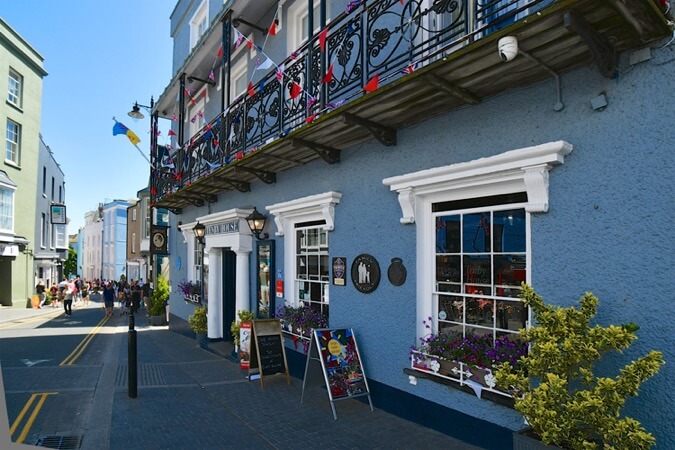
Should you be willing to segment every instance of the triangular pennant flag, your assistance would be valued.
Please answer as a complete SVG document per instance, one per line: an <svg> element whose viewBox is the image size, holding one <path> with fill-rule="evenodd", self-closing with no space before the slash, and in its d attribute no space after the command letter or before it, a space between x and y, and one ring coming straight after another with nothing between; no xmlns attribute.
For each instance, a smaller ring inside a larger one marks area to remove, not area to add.
<svg viewBox="0 0 675 450"><path fill-rule="evenodd" d="M290 91L290 95L291 99L293 99L297 98L300 94L302 90L301 86L297 83L293 81Z"/></svg>
<svg viewBox="0 0 675 450"><path fill-rule="evenodd" d="M253 45L252 41L248 40L247 41L247 47L250 49L252 49Z"/></svg>
<svg viewBox="0 0 675 450"><path fill-rule="evenodd" d="M171 129L168 131L168 135L171 136L176 136L176 133Z"/></svg>
<svg viewBox="0 0 675 450"><path fill-rule="evenodd" d="M253 96L255 95L255 90L253 86L252 82L249 82L247 90L248 91L248 95L252 97Z"/></svg>
<svg viewBox="0 0 675 450"><path fill-rule="evenodd" d="M379 81L379 74L376 74L376 75L372 77L364 87L363 90L368 93L372 92L378 89Z"/></svg>
<svg viewBox="0 0 675 450"><path fill-rule="evenodd" d="M293 60L297 58L300 54L302 52L298 51L295 51L290 54L289 59Z"/></svg>
<svg viewBox="0 0 675 450"><path fill-rule="evenodd" d="M176 115L177 114L173 114L172 116L172 120L174 121L178 121L178 119Z"/></svg>
<svg viewBox="0 0 675 450"><path fill-rule="evenodd" d="M322 52L326 51L325 50L326 39L327 37L328 32L328 28L325 28L319 35L319 45Z"/></svg>
<svg viewBox="0 0 675 450"><path fill-rule="evenodd" d="M261 60L259 57L256 61L256 70L263 70L268 69L273 66L273 61L269 58L265 56L265 60L261 62Z"/></svg>
<svg viewBox="0 0 675 450"><path fill-rule="evenodd" d="M151 195L157 195L157 191L155 187L151 187L150 191Z"/></svg>
<svg viewBox="0 0 675 450"><path fill-rule="evenodd" d="M307 109L311 109L318 101L319 100L315 97L309 96L309 98L307 104Z"/></svg>
<svg viewBox="0 0 675 450"><path fill-rule="evenodd" d="M333 76L333 69L334 65L332 64L331 64L328 69L325 75L322 80L322 83L330 83L331 80L332 82Z"/></svg>
<svg viewBox="0 0 675 450"><path fill-rule="evenodd" d="M305 119L306 123L310 124L311 123L314 121L317 115L317 113L315 113Z"/></svg>
<svg viewBox="0 0 675 450"><path fill-rule="evenodd" d="M275 71L275 75L278 81L282 81L283 79L283 77L285 66L284 64L280 64Z"/></svg>
<svg viewBox="0 0 675 450"><path fill-rule="evenodd" d="M417 63L414 63L403 69L402 68L402 73L406 74L410 74L414 72L416 69L416 67Z"/></svg>
<svg viewBox="0 0 675 450"><path fill-rule="evenodd" d="M223 46L221 45L218 50L217 55L218 59L219 58L223 56Z"/></svg>
<svg viewBox="0 0 675 450"><path fill-rule="evenodd" d="M209 74L208 78L213 81L215 81L215 77L213 69L212 69Z"/></svg>
<svg viewBox="0 0 675 450"><path fill-rule="evenodd" d="M269 34L273 36L276 35L276 25L277 19L275 18L272 23L270 27Z"/></svg>
<svg viewBox="0 0 675 450"><path fill-rule="evenodd" d="M190 99L190 101L191 105L195 105L196 103L197 102L193 99Z"/></svg>

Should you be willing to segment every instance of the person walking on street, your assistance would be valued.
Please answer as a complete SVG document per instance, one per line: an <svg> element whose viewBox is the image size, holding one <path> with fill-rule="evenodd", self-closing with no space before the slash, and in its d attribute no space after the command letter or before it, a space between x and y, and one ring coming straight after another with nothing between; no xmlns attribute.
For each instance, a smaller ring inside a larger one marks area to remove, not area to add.
<svg viewBox="0 0 675 450"><path fill-rule="evenodd" d="M75 280L74 283L75 288L74 291L74 299L75 303L79 303L82 299L82 292L81 294L82 286L82 281L79 275L77 275Z"/></svg>
<svg viewBox="0 0 675 450"><path fill-rule="evenodd" d="M143 284L142 289L142 296L146 311L146 315L149 315L150 303L150 283L147 281Z"/></svg>
<svg viewBox="0 0 675 450"><path fill-rule="evenodd" d="M84 303L84 307L89 305L89 299L90 283L87 281L85 279L82 283L82 288L81 293L82 299Z"/></svg>
<svg viewBox="0 0 675 450"><path fill-rule="evenodd" d="M45 287L42 280L39 280L39 281L36 287L36 294L38 295L39 301L38 307L40 310L45 302L46 298L46 296Z"/></svg>
<svg viewBox="0 0 675 450"><path fill-rule="evenodd" d="M72 316L72 308L73 298L75 287L73 282L67 282L63 292L64 296L64 302L63 300L65 315L68 316Z"/></svg>
<svg viewBox="0 0 675 450"><path fill-rule="evenodd" d="M59 289L57 284L56 283L52 283L52 284L49 291L50 295L51 307L53 308L58 306L59 294Z"/></svg>
<svg viewBox="0 0 675 450"><path fill-rule="evenodd" d="M137 312L140 307L141 293L141 289L139 285L138 286L138 281L132 281L131 288L131 302L132 304L131 309L133 315Z"/></svg>
<svg viewBox="0 0 675 450"><path fill-rule="evenodd" d="M106 316L112 316L113 314L115 295L115 291L111 283L109 283L103 287L103 296L106 313Z"/></svg>

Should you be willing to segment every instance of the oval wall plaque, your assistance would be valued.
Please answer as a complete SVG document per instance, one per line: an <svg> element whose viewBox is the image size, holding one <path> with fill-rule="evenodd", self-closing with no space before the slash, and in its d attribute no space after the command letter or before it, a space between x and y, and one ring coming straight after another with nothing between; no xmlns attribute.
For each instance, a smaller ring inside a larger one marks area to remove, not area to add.
<svg viewBox="0 0 675 450"><path fill-rule="evenodd" d="M400 286L405 283L407 275L407 271L402 262L402 258L394 258L391 260L391 264L388 269L388 278L392 285L396 286Z"/></svg>
<svg viewBox="0 0 675 450"><path fill-rule="evenodd" d="M354 259L351 268L351 278L353 283L357 290L363 293L370 293L374 291L379 284L381 274L378 262L373 256L366 254L361 254Z"/></svg>

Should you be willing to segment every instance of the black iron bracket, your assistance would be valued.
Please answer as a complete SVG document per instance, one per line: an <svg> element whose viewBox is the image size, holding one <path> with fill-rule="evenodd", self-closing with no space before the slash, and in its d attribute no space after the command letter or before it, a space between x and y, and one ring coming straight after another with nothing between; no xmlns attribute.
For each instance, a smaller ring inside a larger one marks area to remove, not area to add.
<svg viewBox="0 0 675 450"><path fill-rule="evenodd" d="M182 214L182 208L172 207L170 207L166 209L168 210L175 215L179 215Z"/></svg>
<svg viewBox="0 0 675 450"><path fill-rule="evenodd" d="M585 42L589 49L593 59L601 75L609 79L615 78L617 71L618 55L610 44L600 35L592 27L588 22L571 11L567 11L564 15L563 19L565 28L577 34Z"/></svg>
<svg viewBox="0 0 675 450"><path fill-rule="evenodd" d="M262 181L267 184L271 184L276 183L276 173L242 166L234 166L234 173L243 172L249 173L254 175Z"/></svg>
<svg viewBox="0 0 675 450"><path fill-rule="evenodd" d="M213 203L217 202L217 195L213 194L206 194L205 193L204 198L208 203Z"/></svg>
<svg viewBox="0 0 675 450"><path fill-rule="evenodd" d="M258 26L258 25L246 20L241 17L239 17L232 20L232 25L236 28L237 28L242 24L246 25L259 31L263 34L267 34L267 28L265 28Z"/></svg>
<svg viewBox="0 0 675 450"><path fill-rule="evenodd" d="M396 129L365 119L349 113L344 113L342 117L343 122L347 124L357 125L367 129L381 143L386 146L391 146L396 145L396 140L397 134Z"/></svg>
<svg viewBox="0 0 675 450"><path fill-rule="evenodd" d="M217 84L216 83L215 80L208 79L204 79L194 76L188 76L187 80L190 83L197 81L207 84L213 87Z"/></svg>
<svg viewBox="0 0 675 450"><path fill-rule="evenodd" d="M340 162L340 150L320 144L308 141L302 139L296 138L292 140L292 145L297 148L298 147L303 147L311 150L317 153L323 160L329 164L334 164Z"/></svg>

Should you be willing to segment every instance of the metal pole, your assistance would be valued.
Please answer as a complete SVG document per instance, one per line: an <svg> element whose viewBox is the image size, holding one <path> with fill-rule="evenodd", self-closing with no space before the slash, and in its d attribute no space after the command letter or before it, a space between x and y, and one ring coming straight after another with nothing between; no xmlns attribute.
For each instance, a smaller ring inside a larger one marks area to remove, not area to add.
<svg viewBox="0 0 675 450"><path fill-rule="evenodd" d="M133 311L129 316L128 346L128 386L129 390L128 395L131 398L137 398L137 338L135 328L134 330L135 321Z"/></svg>
<svg viewBox="0 0 675 450"><path fill-rule="evenodd" d="M202 304L202 306L206 306L206 304L204 294L204 252L205 246L204 239L203 237L200 243L201 245L201 252L200 285L200 301Z"/></svg>

